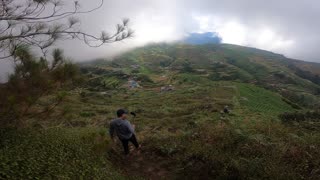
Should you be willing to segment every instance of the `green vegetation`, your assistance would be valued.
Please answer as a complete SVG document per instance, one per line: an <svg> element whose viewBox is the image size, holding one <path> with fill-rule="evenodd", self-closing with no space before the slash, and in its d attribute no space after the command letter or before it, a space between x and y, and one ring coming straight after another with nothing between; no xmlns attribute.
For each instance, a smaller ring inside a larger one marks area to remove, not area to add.
<svg viewBox="0 0 320 180"><path fill-rule="evenodd" d="M78 71L78 67L66 60L61 50L57 49L53 51L52 56L52 63L49 63L51 59L39 58L35 57L28 46L21 46L16 51L15 59L22 62L16 64L13 75L11 74L8 81L5 85L0 87L0 126L14 126L16 127L21 126L25 123L25 119L27 119L31 116L35 116L38 114L44 114L51 111L51 109L59 104L64 98L66 94L63 90L78 84L78 86L82 79ZM47 96L47 100L41 101L43 96ZM59 88L59 92L55 91Z"/></svg>
<svg viewBox="0 0 320 180"><path fill-rule="evenodd" d="M292 111L292 107L288 104L283 101L282 100L281 96L266 90L252 85L238 84L239 92L240 96L240 104L245 106L252 112L257 112L267 114L276 115L282 112L287 112Z"/></svg>
<svg viewBox="0 0 320 180"><path fill-rule="evenodd" d="M55 93L62 94L64 98L50 113L39 117L28 117L24 128L14 130L10 129L1 129L0 150L0 178L61 179L126 179L130 178L155 179L162 177L169 179L320 179L320 129L318 115L317 110L319 97L316 92L318 85L298 76L287 67L291 63L282 56L267 52L230 45L211 45L195 46L175 44L153 44L127 53L118 57L113 61L98 61L82 65L81 71L85 77L84 83L68 90L60 89ZM115 111L119 108L125 108L137 113L137 117L132 123L136 125L137 136L143 147L141 154L133 150L131 158L123 159L122 150L118 143L112 144L107 134L108 123L115 117ZM139 88L128 88L127 83L133 78L143 87ZM43 103L50 100L54 95L50 94L38 101ZM171 85L174 89L170 91L161 91L162 87ZM230 108L230 114L223 113L225 105Z"/></svg>
<svg viewBox="0 0 320 180"><path fill-rule="evenodd" d="M314 73L318 71L317 66L310 63L297 61L285 58L284 56L261 50L226 44L218 45L202 45L166 44L152 44L129 52L115 59L115 61L121 67L128 67L131 65L139 65L141 74L149 75L154 74L165 74L168 70L178 73L199 74L215 81L219 81L224 80L251 83L255 84L281 94L288 100L294 103L311 108L316 108L320 107L320 101L319 97L320 87L317 83L318 74ZM310 71L304 70L310 66Z"/></svg>
<svg viewBox="0 0 320 180"><path fill-rule="evenodd" d="M18 131L14 130L1 130L0 133L1 138L0 143L0 179L68 179L72 178L77 179L106 179L110 178L117 179L124 179L124 177L116 171L108 161L106 152L109 147L109 143L106 138L105 131L92 128L78 128L72 129L58 128L54 128L47 130L41 130L37 131L28 129Z"/></svg>

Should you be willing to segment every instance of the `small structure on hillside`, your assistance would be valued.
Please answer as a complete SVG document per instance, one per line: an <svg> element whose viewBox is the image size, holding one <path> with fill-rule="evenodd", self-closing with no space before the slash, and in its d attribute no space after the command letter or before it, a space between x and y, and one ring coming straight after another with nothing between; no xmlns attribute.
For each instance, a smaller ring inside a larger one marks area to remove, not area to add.
<svg viewBox="0 0 320 180"><path fill-rule="evenodd" d="M200 74L204 74L207 73L206 69L195 69L195 73L196 72Z"/></svg>
<svg viewBox="0 0 320 180"><path fill-rule="evenodd" d="M131 65L131 68L135 70L139 69L141 67L138 65Z"/></svg>
<svg viewBox="0 0 320 180"><path fill-rule="evenodd" d="M140 87L139 83L135 80L134 79L130 79L128 82L128 84L129 88L133 89L138 88Z"/></svg>
<svg viewBox="0 0 320 180"><path fill-rule="evenodd" d="M229 106L226 105L224 108L223 112L226 114L229 114L230 113Z"/></svg>
<svg viewBox="0 0 320 180"><path fill-rule="evenodd" d="M174 91L174 87L172 85L169 85L161 87L160 91L163 92L165 92Z"/></svg>

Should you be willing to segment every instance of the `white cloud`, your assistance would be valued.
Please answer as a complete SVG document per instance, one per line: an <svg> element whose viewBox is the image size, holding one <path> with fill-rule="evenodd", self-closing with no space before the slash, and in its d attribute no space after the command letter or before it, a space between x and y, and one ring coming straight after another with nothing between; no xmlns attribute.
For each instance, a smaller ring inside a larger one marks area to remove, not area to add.
<svg viewBox="0 0 320 180"><path fill-rule="evenodd" d="M133 47L150 42L173 41L183 37L186 34L194 32L204 32L209 31L218 33L223 37L223 42L248 46L269 50L284 54L289 57L316 61L319 56L317 48L320 44L320 38L317 31L320 27L320 21L315 21L320 15L320 5L318 0L310 0L300 1L284 0L280 1L276 0L263 1L241 0L226 0L222 1L216 0L137 0L112 0L105 3L104 7L93 13L87 15L81 18L83 27L90 32L97 33L103 29L110 30L110 26L117 22L124 17L129 17L132 21L132 27L136 33L134 39L115 45L102 47L98 49L91 49L81 45L71 45L71 42L61 46L67 48L66 53L76 59L87 59L99 57L104 57L129 47ZM96 4L100 0L94 0L90 1L84 0L80 0L84 7ZM73 53L75 52L85 52L83 53Z"/></svg>
<svg viewBox="0 0 320 180"><path fill-rule="evenodd" d="M247 43L247 39L248 31L246 27L239 23L235 21L231 21L219 25L218 24L216 30L218 34L222 37L222 41L225 43L236 44L240 45L244 45Z"/></svg>
<svg viewBox="0 0 320 180"><path fill-rule="evenodd" d="M280 34L277 34L275 30L272 29L265 26L259 26L257 27L253 26L249 26L239 22L233 18L227 19L229 18L224 18L217 16L205 15L207 16L199 15L193 15L192 17L194 21L198 22L198 28L197 32L208 32L208 31L217 33L221 36L223 43L235 44L239 45L250 46L267 50L274 51L280 53L288 53L293 46L295 45L295 41L293 39L285 38Z"/></svg>
<svg viewBox="0 0 320 180"><path fill-rule="evenodd" d="M151 42L173 41L178 39L182 37L177 36L177 31L176 22L172 21L168 21L168 16L155 15L151 15L143 12L138 15L133 21L133 26L131 27L135 30L135 34L134 41L139 45L140 45Z"/></svg>
<svg viewBox="0 0 320 180"><path fill-rule="evenodd" d="M250 43L254 46L258 48L260 48L272 51L282 52L284 53L285 51L290 49L295 43L295 41L291 39L286 39L280 35L271 30L271 29L266 28L264 29L260 29L255 33L253 33L256 38Z"/></svg>

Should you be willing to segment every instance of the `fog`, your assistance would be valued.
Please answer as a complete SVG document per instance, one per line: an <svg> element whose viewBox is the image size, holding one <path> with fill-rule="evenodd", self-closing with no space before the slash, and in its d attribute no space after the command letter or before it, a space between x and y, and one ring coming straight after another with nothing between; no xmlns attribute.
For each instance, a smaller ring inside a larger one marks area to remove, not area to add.
<svg viewBox="0 0 320 180"><path fill-rule="evenodd" d="M120 21L122 17L127 17L131 19L131 26L135 31L135 37L124 42L93 49L74 42L66 42L60 45L66 50L67 54L77 60L85 60L98 57L103 57L114 54L127 48L142 45L150 42L173 41L178 40L184 37L189 33L200 32L217 32L221 37L223 42L259 48L272 51L283 54L289 57L311 61L320 61L319 54L317 49L320 44L320 36L318 33L320 29L320 22L316 19L320 17L320 2L316 0L297 1L287 0L278 1L274 0L265 1L239 0L226 0L222 1L214 0L192 0L186 1L178 0L174 1L164 0L118 0L116 1L106 1L102 8L92 13L80 17L82 22L82 26L83 30L93 33L97 33L101 30L107 30L112 31L114 24ZM85 7L89 7L100 2L97 0L88 2L83 0L79 2Z"/></svg>

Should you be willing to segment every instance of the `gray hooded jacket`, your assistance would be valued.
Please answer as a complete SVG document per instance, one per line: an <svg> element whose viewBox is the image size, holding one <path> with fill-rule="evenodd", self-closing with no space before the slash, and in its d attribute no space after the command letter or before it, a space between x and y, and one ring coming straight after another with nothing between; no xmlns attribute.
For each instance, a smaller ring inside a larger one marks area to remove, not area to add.
<svg viewBox="0 0 320 180"><path fill-rule="evenodd" d="M120 118L118 118L111 121L110 126L109 132L111 137L113 138L114 136L114 132L115 132L119 139L123 140L126 139L130 139L134 133L134 129L133 127L128 120L124 120Z"/></svg>

